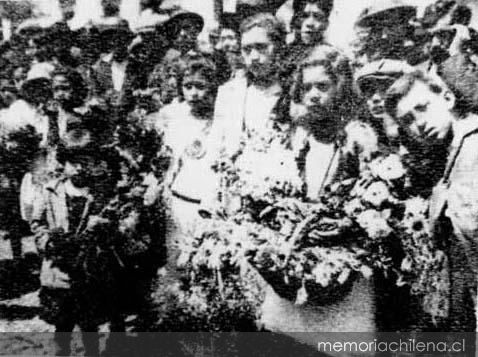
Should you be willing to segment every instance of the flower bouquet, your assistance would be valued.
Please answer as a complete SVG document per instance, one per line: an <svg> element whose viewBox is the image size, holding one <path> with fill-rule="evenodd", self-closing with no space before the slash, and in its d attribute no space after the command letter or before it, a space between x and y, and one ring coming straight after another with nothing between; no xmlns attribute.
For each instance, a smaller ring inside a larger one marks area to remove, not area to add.
<svg viewBox="0 0 478 357"><path fill-rule="evenodd" d="M224 190L220 197L223 205L218 215L198 229L187 248L182 246L183 253L179 262L197 272L212 268L221 275L227 274L222 268L234 266L245 272L252 267L273 287L280 296L302 303L313 299L325 305L332 296L341 297L349 291L356 277L356 272L361 272L367 276L371 274L370 269L364 267L356 256L365 253L355 247L345 247L341 245L354 227L352 221L331 211L323 204L313 204L305 200L304 184L299 171L295 153L291 150L286 132L276 129L260 133L249 133L236 159L219 162L215 169L222 175ZM341 190L351 189L352 180L341 186ZM343 192L336 191L337 196Z"/></svg>
<svg viewBox="0 0 478 357"><path fill-rule="evenodd" d="M165 262L164 234L165 230L166 212L163 193L164 189L162 172L169 165L169 153L164 148L161 136L155 132L144 129L140 122L132 118L117 129L113 140L108 146L109 159L118 164L118 172L109 175L106 182L100 180L91 186L91 195L85 205L83 216L77 226L72 228L70 234L50 234L46 254L51 259L62 266L62 270L86 284L90 280L112 282L111 274L119 268L139 272L151 270Z"/></svg>
<svg viewBox="0 0 478 357"><path fill-rule="evenodd" d="M2 188L10 188L12 179L19 184L22 177L28 170L32 162L38 153L42 136L38 134L34 127L30 125L9 128L4 126L0 127L0 163L2 179L1 184Z"/></svg>
<svg viewBox="0 0 478 357"><path fill-rule="evenodd" d="M403 165L401 156L395 153L386 153L370 161L358 178L335 183L327 187L319 202L311 203L305 200L303 184L295 157L283 132L276 130L260 135L254 133L247 138L238 156L229 161L222 160L216 167L226 188L220 195L221 206L217 215L195 233L179 262L195 273L212 269L224 279L232 267L241 268L237 276L248 267L253 267L281 297L294 301L298 304L312 303L324 305L339 300L349 292L354 281L361 275L369 279L376 270L396 279L398 285L407 284L412 287L411 291L422 298L426 311L435 316L443 316L446 312L446 263L444 255L432 240L426 226L427 203L425 199L410 194L407 168Z"/></svg>

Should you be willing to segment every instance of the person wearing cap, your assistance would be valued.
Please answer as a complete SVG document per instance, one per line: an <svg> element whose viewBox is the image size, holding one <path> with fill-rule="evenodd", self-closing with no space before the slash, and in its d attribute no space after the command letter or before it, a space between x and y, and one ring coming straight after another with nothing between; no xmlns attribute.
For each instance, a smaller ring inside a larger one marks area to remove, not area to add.
<svg viewBox="0 0 478 357"><path fill-rule="evenodd" d="M184 56L189 53L198 52L197 45L197 39L204 26L204 20L199 14L185 10L177 6L169 7L165 5L159 8L162 11L170 13L170 19L164 23L164 30L167 34L168 39L170 39L171 47L166 53L161 61L160 66L173 61Z"/></svg>
<svg viewBox="0 0 478 357"><path fill-rule="evenodd" d="M369 61L379 60L385 58L412 61L417 50L422 51L421 45L415 42L415 28L410 24L410 20L414 18L416 14L416 7L409 5L402 0L384 0L386 1L373 2L373 4L365 8L359 17L356 26L367 31L367 36L363 38L360 46L367 49L367 56Z"/></svg>
<svg viewBox="0 0 478 357"><path fill-rule="evenodd" d="M129 68L128 47L134 36L130 30L127 21L117 18L108 18L97 24L104 49L104 54L93 67L91 73L92 95L101 101L105 101L115 109L120 108L121 110L128 111L132 105L131 100L132 83L134 79Z"/></svg>
<svg viewBox="0 0 478 357"><path fill-rule="evenodd" d="M387 146L394 145L398 145L399 137L399 133L398 126L394 119L387 113L385 106L385 95L387 90L394 82L397 79L406 73L413 71L413 67L409 66L403 61L385 59L367 64L357 72L355 76L357 85L366 102L369 113L371 117L370 121L379 136L381 143Z"/></svg>

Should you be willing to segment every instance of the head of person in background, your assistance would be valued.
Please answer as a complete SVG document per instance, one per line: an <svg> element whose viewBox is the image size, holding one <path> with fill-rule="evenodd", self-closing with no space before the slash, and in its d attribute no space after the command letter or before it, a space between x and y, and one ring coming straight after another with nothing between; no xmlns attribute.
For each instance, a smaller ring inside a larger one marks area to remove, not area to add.
<svg viewBox="0 0 478 357"><path fill-rule="evenodd" d="M355 25L358 28L363 28L367 29L368 35L364 40L363 47L367 47L370 52L368 53L369 61L379 60L385 58L403 60L407 60L409 55L416 50L417 45L415 42L415 28L410 24L410 20L416 16L416 7L407 4L401 0L386 0L378 2L374 2L369 6L364 9Z"/></svg>
<svg viewBox="0 0 478 357"><path fill-rule="evenodd" d="M6 78L2 78L1 80L0 78L0 109L8 108L18 97L18 90L14 82L10 79Z"/></svg>
<svg viewBox="0 0 478 357"><path fill-rule="evenodd" d="M112 60L119 63L127 60L129 54L128 52L128 48L134 36L130 29L127 20L116 18L113 20L105 21L105 23L100 23L98 26L99 36L103 49L103 53L110 54L112 55Z"/></svg>
<svg viewBox="0 0 478 357"><path fill-rule="evenodd" d="M414 71L412 67L403 61L385 59L367 64L356 73L356 82L359 90L366 102L369 113L371 117L371 123L380 133L384 134L391 141L397 140L399 136L398 126L393 118L387 112L385 106L386 92L394 82L404 74Z"/></svg>
<svg viewBox="0 0 478 357"><path fill-rule="evenodd" d="M162 2L162 0L140 0L139 3L141 12L142 11L149 9L150 9L154 12L156 12L161 4Z"/></svg>
<svg viewBox="0 0 478 357"><path fill-rule="evenodd" d="M216 49L223 51L227 54L236 55L240 55L240 41L239 20L235 14L223 14L220 22L219 35L218 41L216 47Z"/></svg>
<svg viewBox="0 0 478 357"><path fill-rule="evenodd" d="M427 148L434 147L438 145L445 144L448 139L450 139L452 124L457 118L457 114L455 110L456 98L449 88L437 77L427 77L421 71L416 71L411 73L406 74L396 81L388 90L385 105L388 113L396 119L401 129L404 143L408 143L407 147L415 151L422 152L428 152Z"/></svg>
<svg viewBox="0 0 478 357"><path fill-rule="evenodd" d="M165 23L165 31L170 35L168 35L172 40L172 44L173 48L179 51L183 54L185 54L192 50L197 50L197 45L198 37L204 26L204 20L199 14L183 10L178 8L171 14L171 18Z"/></svg>
<svg viewBox="0 0 478 357"><path fill-rule="evenodd" d="M210 45L212 49L216 49L218 45L220 33L220 28L216 27L210 31L208 38L209 42L209 46Z"/></svg>
<svg viewBox="0 0 478 357"><path fill-rule="evenodd" d="M192 114L197 117L211 118L214 107L218 84L216 78L216 69L214 63L206 57L200 56L189 56L184 59L184 68L181 75L181 82L179 94L182 100L189 105Z"/></svg>
<svg viewBox="0 0 478 357"><path fill-rule="evenodd" d="M294 103L302 105L305 109L305 115L298 120L316 134L328 136L333 139L344 120L349 119L354 107L353 101L354 97L352 83L353 85L352 71L348 59L331 46L323 45L316 48L300 63L295 76L295 82L292 88L292 98Z"/></svg>
<svg viewBox="0 0 478 357"><path fill-rule="evenodd" d="M29 70L26 78L21 87L20 96L23 100L37 108L44 107L50 102L53 97L51 77L54 69L44 62L40 64L34 64Z"/></svg>
<svg viewBox="0 0 478 357"><path fill-rule="evenodd" d="M425 52L433 63L440 64L450 57L459 53L465 53L469 50L473 52L473 47L476 47L477 36L475 31L468 27L472 17L472 11L468 6L460 5L451 9L449 14L433 28L429 29L430 40L425 48Z"/></svg>
<svg viewBox="0 0 478 357"><path fill-rule="evenodd" d="M295 0L293 4L293 9L294 13L291 24L296 33L296 41L306 46L314 46L324 42L325 33L329 25L329 18L334 5L333 0Z"/></svg>
<svg viewBox="0 0 478 357"><path fill-rule="evenodd" d="M101 0L101 4L103 11L104 16L107 17L115 17L119 16L120 10L120 5L119 7L120 2L116 0Z"/></svg>
<svg viewBox="0 0 478 357"><path fill-rule="evenodd" d="M286 34L284 26L279 20L269 13L260 13L245 20L241 26L241 51L243 60L249 79L257 85L265 86L279 80L279 72L280 68L283 64Z"/></svg>
<svg viewBox="0 0 478 357"><path fill-rule="evenodd" d="M25 63L21 64L18 64L20 65L16 68L15 68L12 74L12 79L18 91L19 90L20 90L23 84L27 77L28 71L28 65Z"/></svg>
<svg viewBox="0 0 478 357"><path fill-rule="evenodd" d="M158 67L149 77L148 82L148 87L152 93L152 98L158 107L158 109L163 106L178 100L180 95L180 88L182 79L182 75L185 65L183 59L177 59L171 62L167 62L162 66Z"/></svg>
<svg viewBox="0 0 478 357"><path fill-rule="evenodd" d="M221 83L223 83L235 76L239 70L243 69L244 66L241 54L240 37L240 32L239 28L240 24L239 20L240 16L238 13L234 14L230 13L224 13L220 20L220 26L218 30L218 40L214 50L215 61L218 72L218 78Z"/></svg>
<svg viewBox="0 0 478 357"><path fill-rule="evenodd" d="M74 16L75 7L76 1L74 0L60 0L59 3L60 10L62 14L63 18L63 21L67 21L71 20Z"/></svg>
<svg viewBox="0 0 478 357"><path fill-rule="evenodd" d="M57 69L53 72L52 81L53 98L65 111L69 112L83 105L88 93L88 87L80 74L75 70L63 67Z"/></svg>
<svg viewBox="0 0 478 357"><path fill-rule="evenodd" d="M56 66L60 66L77 67L80 62L80 56L74 56L74 52L72 48L77 45L75 33L71 31L66 22L58 22L49 28L46 35L48 40L48 44L46 47L50 49L52 62Z"/></svg>
<svg viewBox="0 0 478 357"><path fill-rule="evenodd" d="M91 126L97 124L84 119L74 118L74 121L68 123L68 129L66 133L62 138L58 147L57 158L59 162L63 165L63 171L65 176L76 188L88 188L94 190L89 193L96 194L104 194L107 189L113 189L120 176L119 163L119 156L112 150L102 146L103 142L99 140Z"/></svg>

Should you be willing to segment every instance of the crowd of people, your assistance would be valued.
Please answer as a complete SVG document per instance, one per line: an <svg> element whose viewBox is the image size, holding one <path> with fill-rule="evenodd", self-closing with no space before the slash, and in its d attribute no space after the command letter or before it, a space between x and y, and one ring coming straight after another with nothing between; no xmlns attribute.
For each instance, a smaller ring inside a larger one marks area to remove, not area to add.
<svg viewBox="0 0 478 357"><path fill-rule="evenodd" d="M474 192L476 183L478 123L476 98L478 38L471 24L472 10L451 0L437 0L420 15L415 7L395 1L379 0L365 10L356 23L357 38L352 59L327 42L326 34L334 0L294 0L291 24L293 42L287 42L286 26L271 13L239 3L235 13L224 13L207 49L199 48L197 39L205 24L200 15L177 8L165 8L157 1L141 2L147 15L144 24L131 31L128 22L117 16L118 9L105 9L105 18L73 32L64 21L45 27L30 21L29 26L20 26L11 39L0 46L0 129L2 134L1 183L3 198L0 212L15 259L23 257L21 239L34 234L40 260L41 299L46 317L60 332L71 332L77 324L84 331L97 331L99 324L109 320L112 331L124 331L124 318L131 310L136 313L148 305L148 291L159 270L173 280L182 275L176 264L182 244L200 222L215 214L227 200L227 189L213 168L220 158L240 156L245 137L274 130L283 133L296 157L298 171L305 189L304 202L318 202L331 183L360 176L361 171L378 154L391 151L405 152L422 165L411 179L412 190L430 202L429 219L431 235L445 247L449 263L450 279L449 317L445 328L458 331L474 331L478 264L478 201ZM266 301L276 306L274 313L292 321L302 321L305 332L318 317L299 306L266 296ZM69 354L69 339L64 336L58 341L62 352ZM87 353L96 354L98 340L86 342Z"/></svg>

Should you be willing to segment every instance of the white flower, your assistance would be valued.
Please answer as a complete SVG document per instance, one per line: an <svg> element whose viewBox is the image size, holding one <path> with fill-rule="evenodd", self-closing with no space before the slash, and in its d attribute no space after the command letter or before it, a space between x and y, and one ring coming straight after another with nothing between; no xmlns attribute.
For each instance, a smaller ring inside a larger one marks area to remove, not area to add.
<svg viewBox="0 0 478 357"><path fill-rule="evenodd" d="M303 305L307 302L308 298L308 294L304 284L297 292L296 301L295 300L295 305L299 305L297 306Z"/></svg>
<svg viewBox="0 0 478 357"><path fill-rule="evenodd" d="M360 272L361 272L363 277L367 279L371 278L373 274L373 270L369 267L365 265L362 265L360 268Z"/></svg>
<svg viewBox="0 0 478 357"><path fill-rule="evenodd" d="M426 200L420 197L414 197L405 201L405 217L421 217L425 216L428 210L429 202Z"/></svg>
<svg viewBox="0 0 478 357"><path fill-rule="evenodd" d="M362 197L363 200L371 204L375 207L378 208L384 203L389 200L391 196L390 192L387 186L384 182L379 181L373 183L369 186L365 192Z"/></svg>
<svg viewBox="0 0 478 357"><path fill-rule="evenodd" d="M377 239L387 237L392 233L392 228L388 224L385 214L376 210L370 209L365 211L358 215L357 220L359 224L366 232L369 237L373 239Z"/></svg>
<svg viewBox="0 0 478 357"><path fill-rule="evenodd" d="M399 179L405 177L406 171L402 163L400 156L396 154L392 154L384 158L376 160L370 164L370 168L374 176L379 178L385 181L391 181Z"/></svg>
<svg viewBox="0 0 478 357"><path fill-rule="evenodd" d="M348 217L356 216L358 214L362 211L363 211L364 207L362 204L360 199L356 198L353 199L345 203L344 207L344 211Z"/></svg>

